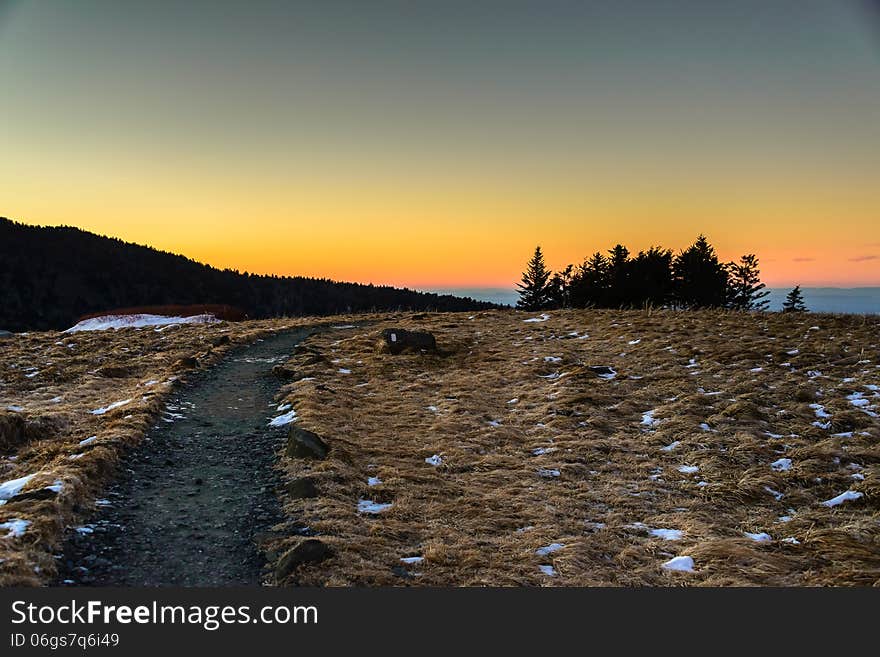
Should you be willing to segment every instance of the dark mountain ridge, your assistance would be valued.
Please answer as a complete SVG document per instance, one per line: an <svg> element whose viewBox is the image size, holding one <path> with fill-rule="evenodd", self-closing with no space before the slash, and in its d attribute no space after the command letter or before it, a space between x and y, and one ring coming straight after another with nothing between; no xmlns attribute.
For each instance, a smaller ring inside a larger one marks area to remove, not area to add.
<svg viewBox="0 0 880 657"><path fill-rule="evenodd" d="M340 282L327 279L258 275L227 269L221 270L182 256L92 233L73 227L44 227L27 225L0 217L0 328L12 331L66 329L82 316L125 307L168 305L224 304L243 309L252 318L396 310L468 311L497 307L490 303L449 295L441 295L385 286Z"/></svg>

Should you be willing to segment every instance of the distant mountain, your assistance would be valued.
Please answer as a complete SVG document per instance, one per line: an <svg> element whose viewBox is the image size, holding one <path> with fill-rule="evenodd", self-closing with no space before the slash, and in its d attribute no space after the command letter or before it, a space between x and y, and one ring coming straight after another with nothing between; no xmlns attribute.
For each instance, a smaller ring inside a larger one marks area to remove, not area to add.
<svg viewBox="0 0 880 657"><path fill-rule="evenodd" d="M229 270L220 270L185 257L91 233L72 227L39 227L22 224L0 217L0 328L13 331L56 329L67 329L82 316L120 308L177 304L225 304L241 308L252 318L305 315L321 315L378 310L412 310L465 311L492 308L494 304L448 295L440 295L390 287L338 282L326 279L256 275Z"/></svg>

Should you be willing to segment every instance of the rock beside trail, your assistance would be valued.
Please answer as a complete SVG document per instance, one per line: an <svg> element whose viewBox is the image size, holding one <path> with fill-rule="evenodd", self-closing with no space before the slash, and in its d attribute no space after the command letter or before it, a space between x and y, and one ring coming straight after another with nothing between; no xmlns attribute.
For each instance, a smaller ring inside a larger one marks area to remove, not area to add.
<svg viewBox="0 0 880 657"><path fill-rule="evenodd" d="M386 346L393 355L399 354L408 349L423 351L437 351L436 338L431 333L423 331L409 331L404 329L394 328L390 328L382 330L382 337Z"/></svg>
<svg viewBox="0 0 880 657"><path fill-rule="evenodd" d="M286 453L287 457L300 458L324 459L329 451L329 447L316 433L297 427L292 427L288 435Z"/></svg>
<svg viewBox="0 0 880 657"><path fill-rule="evenodd" d="M228 344L230 343L230 339L228 335L222 335L215 338L211 341L212 346L217 347Z"/></svg>
<svg viewBox="0 0 880 657"><path fill-rule="evenodd" d="M276 580L282 580L303 564L320 562L332 555L330 548L318 539L307 539L302 541L288 551L282 556L277 565L275 571Z"/></svg>
<svg viewBox="0 0 880 657"><path fill-rule="evenodd" d="M199 362L197 358L193 357L186 357L178 359L173 365L173 368L178 371L180 370L193 369L199 367Z"/></svg>
<svg viewBox="0 0 880 657"><path fill-rule="evenodd" d="M318 494L317 488L312 478L303 477L288 482L285 486L285 490L290 497L295 499L310 498L315 498Z"/></svg>
<svg viewBox="0 0 880 657"><path fill-rule="evenodd" d="M285 365L275 365L271 370L273 375L284 380L288 380L292 379L296 376L296 372Z"/></svg>

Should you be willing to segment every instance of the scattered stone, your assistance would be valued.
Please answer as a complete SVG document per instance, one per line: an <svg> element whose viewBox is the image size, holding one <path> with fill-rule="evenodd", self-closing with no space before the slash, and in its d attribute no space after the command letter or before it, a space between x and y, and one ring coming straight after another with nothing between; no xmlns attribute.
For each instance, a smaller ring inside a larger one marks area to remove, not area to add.
<svg viewBox="0 0 880 657"><path fill-rule="evenodd" d="M385 344L391 353L395 355L402 353L404 350L409 349L420 351L435 351L437 350L435 337L431 333L422 331L410 331L403 329L392 328L383 330L382 335Z"/></svg>
<svg viewBox="0 0 880 657"><path fill-rule="evenodd" d="M287 457L300 458L324 459L329 451L329 447L316 433L297 427L292 427L288 435L286 453Z"/></svg>
<svg viewBox="0 0 880 657"><path fill-rule="evenodd" d="M283 555L276 566L275 575L277 580L282 580L303 564L319 562L331 556L331 551L329 547L318 539L311 538L302 541Z"/></svg>
<svg viewBox="0 0 880 657"><path fill-rule="evenodd" d="M292 480L285 485L285 490L290 497L295 499L308 498L312 498L318 496L318 491L313 479L306 477Z"/></svg>

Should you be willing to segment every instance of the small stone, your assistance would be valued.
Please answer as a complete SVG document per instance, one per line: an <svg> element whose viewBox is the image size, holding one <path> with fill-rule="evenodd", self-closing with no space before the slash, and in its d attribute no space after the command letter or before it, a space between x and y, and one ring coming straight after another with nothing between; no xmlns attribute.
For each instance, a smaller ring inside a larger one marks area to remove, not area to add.
<svg viewBox="0 0 880 657"><path fill-rule="evenodd" d="M317 563L331 556L331 551L329 547L318 539L307 539L300 542L294 547L289 550L282 556L277 565L275 571L275 576L278 581L282 580L290 574L300 566L307 563Z"/></svg>
<svg viewBox="0 0 880 657"><path fill-rule="evenodd" d="M295 499L306 498L313 498L317 496L318 492L314 482L311 478L304 477L292 480L285 485L285 490L290 497Z"/></svg>
<svg viewBox="0 0 880 657"><path fill-rule="evenodd" d="M288 435L286 453L287 457L300 458L325 459L330 447L315 433L298 427L292 427Z"/></svg>

